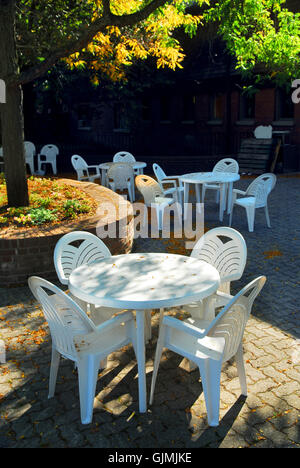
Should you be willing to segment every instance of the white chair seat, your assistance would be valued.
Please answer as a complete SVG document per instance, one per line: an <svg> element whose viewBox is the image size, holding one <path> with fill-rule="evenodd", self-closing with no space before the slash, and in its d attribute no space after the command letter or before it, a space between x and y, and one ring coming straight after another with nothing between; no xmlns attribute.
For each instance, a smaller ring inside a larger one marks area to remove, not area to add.
<svg viewBox="0 0 300 468"><path fill-rule="evenodd" d="M237 204L241 206L247 206L252 205L250 206L255 206L255 197L244 197L246 198L237 199L235 202L235 204Z"/></svg>
<svg viewBox="0 0 300 468"><path fill-rule="evenodd" d="M153 204L164 205L170 205L174 203L174 199L173 198L163 197L155 197Z"/></svg>

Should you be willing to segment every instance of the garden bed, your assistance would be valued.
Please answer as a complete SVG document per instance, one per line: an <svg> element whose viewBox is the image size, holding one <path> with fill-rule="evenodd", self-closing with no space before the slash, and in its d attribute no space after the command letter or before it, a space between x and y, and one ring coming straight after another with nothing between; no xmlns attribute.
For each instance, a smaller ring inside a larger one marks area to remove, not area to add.
<svg viewBox="0 0 300 468"><path fill-rule="evenodd" d="M37 275L50 280L57 280L53 260L53 254L56 243L61 236L71 231L82 230L96 234L97 226L101 231L116 232L117 236L102 238L112 254L130 253L132 247L134 235L134 223L129 202L125 202L121 196L104 187L97 184L66 179L59 179L59 183L68 186L70 191L75 189L81 191L90 201L92 210L88 213L80 213L74 218L61 218L59 222L51 221L43 224L28 226L21 225L17 226L13 223L0 229L0 287L26 284L29 276ZM104 215L99 208L108 204L117 208ZM119 226L122 226L122 234L119 233ZM126 209L119 210L120 205Z"/></svg>

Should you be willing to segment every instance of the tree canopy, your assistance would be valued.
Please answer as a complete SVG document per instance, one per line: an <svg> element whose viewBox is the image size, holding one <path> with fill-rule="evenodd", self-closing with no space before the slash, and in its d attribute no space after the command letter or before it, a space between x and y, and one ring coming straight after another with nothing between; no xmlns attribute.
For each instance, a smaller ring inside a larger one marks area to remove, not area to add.
<svg viewBox="0 0 300 468"><path fill-rule="evenodd" d="M174 69L182 66L184 55L183 48L173 33L180 28L192 37L199 27L205 28L208 23L216 23L216 31L224 40L230 53L236 58L237 66L243 73L252 73L258 65L263 67L264 72L275 79L284 80L295 77L299 69L300 51L300 14L289 11L286 0L151 0L50 0L46 2L42 0L17 0L17 47L22 71L18 79L23 83L35 79L54 65L58 60L63 59L72 67L81 67L86 66L95 71L94 78L96 83L99 71L115 81L125 78L128 67L137 59L145 59L151 56L155 58L158 67L167 67ZM199 6L193 13L187 13L190 6Z"/></svg>

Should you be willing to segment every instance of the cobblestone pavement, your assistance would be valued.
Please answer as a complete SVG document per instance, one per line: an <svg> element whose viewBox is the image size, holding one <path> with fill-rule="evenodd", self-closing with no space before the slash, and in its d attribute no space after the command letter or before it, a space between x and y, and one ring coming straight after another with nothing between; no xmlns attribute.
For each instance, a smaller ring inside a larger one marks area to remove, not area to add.
<svg viewBox="0 0 300 468"><path fill-rule="evenodd" d="M222 371L220 425L216 428L208 428L202 389L198 371L189 372L179 366L182 358L168 351L164 353L159 371L154 402L146 414L138 414L137 369L132 348L128 347L110 356L108 366L99 378L95 401L93 423L84 426L80 422L77 376L71 361L63 360L60 367L55 398L47 399L51 341L41 312L27 288L0 289L0 337L7 346L6 362L0 369L0 447L22 448L55 447L142 448L179 448L218 447L289 448L300 447L300 313L299 309L300 259L300 177L280 177L269 201L272 230L266 227L264 212L257 212L254 233L248 233L245 213L236 209L232 225L245 236L248 248L248 260L242 280L233 284L233 293L262 273L268 281L256 301L244 337L244 347L249 397L241 397L235 362L226 363ZM147 370L147 386L149 391L157 333L157 315L153 315L153 338L146 348ZM205 222L210 228L219 225L216 206L209 194L205 210ZM166 245L158 240L135 241L134 251L158 251L166 249ZM235 187L242 188L248 185L249 180L241 180ZM228 224L228 216L224 216L224 225Z"/></svg>

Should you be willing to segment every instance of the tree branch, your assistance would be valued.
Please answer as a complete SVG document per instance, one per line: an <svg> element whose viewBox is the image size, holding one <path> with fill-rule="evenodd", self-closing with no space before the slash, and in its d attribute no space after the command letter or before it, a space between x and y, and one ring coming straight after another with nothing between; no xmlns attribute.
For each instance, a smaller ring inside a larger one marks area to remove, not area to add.
<svg viewBox="0 0 300 468"><path fill-rule="evenodd" d="M7 86L14 85L22 85L32 81L41 76L45 73L61 59L69 56L84 49L90 43L97 33L105 31L108 26L117 26L122 27L127 26L131 26L145 19L158 8L169 2L169 0L153 0L140 11L130 14L120 16L112 14L110 10L110 0L103 0L103 15L95 20L87 27L83 28L78 37L70 39L61 47L55 50L42 62L17 75L8 77L6 79Z"/></svg>

